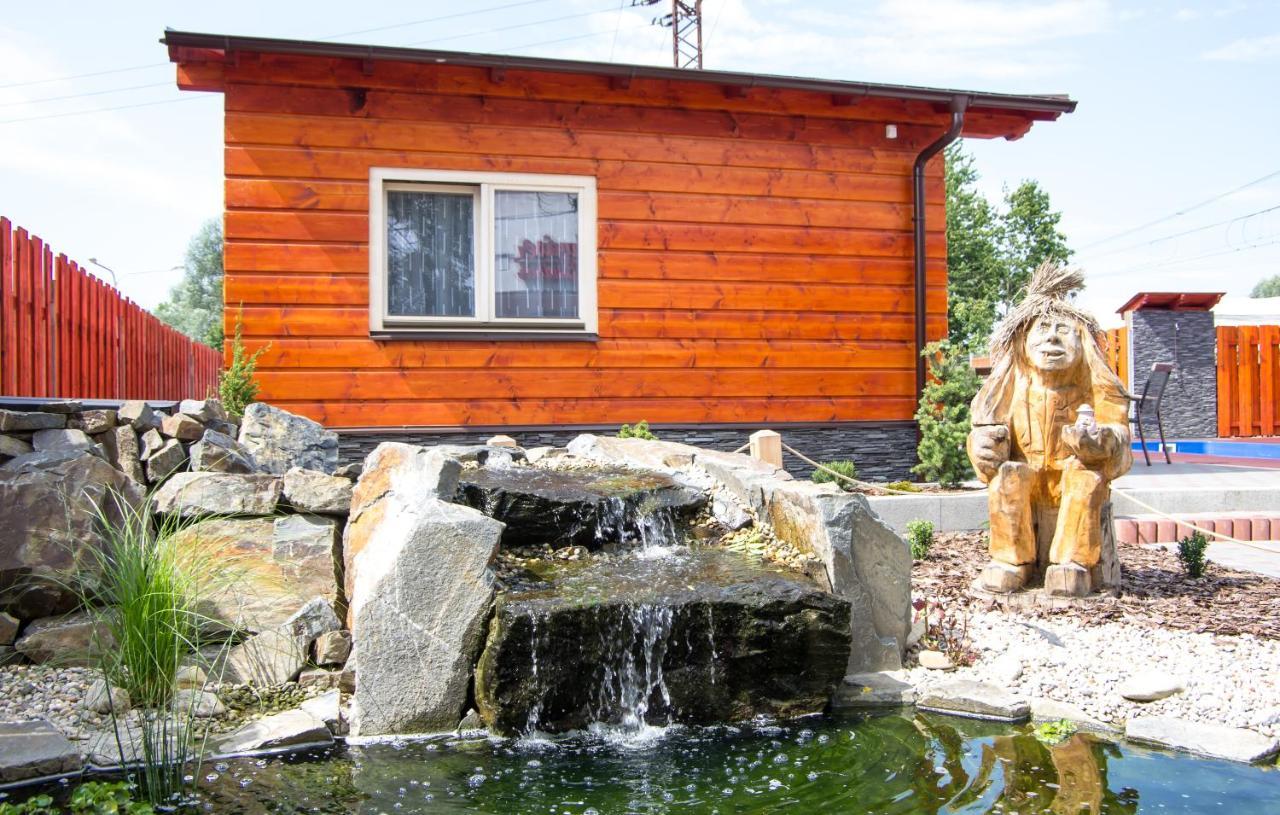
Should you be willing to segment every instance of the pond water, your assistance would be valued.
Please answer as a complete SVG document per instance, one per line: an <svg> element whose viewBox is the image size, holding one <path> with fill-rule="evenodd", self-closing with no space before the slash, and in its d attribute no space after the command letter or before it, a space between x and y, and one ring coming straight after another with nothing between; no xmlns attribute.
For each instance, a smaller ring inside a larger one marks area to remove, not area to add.
<svg viewBox="0 0 1280 815"><path fill-rule="evenodd" d="M204 767L206 810L219 813L598 813L794 813L915 815L919 813L1227 813L1245 815L1280 812L1280 771L1116 745L1078 734L1050 748L1029 735L1029 729L920 714L865 717L814 717L790 722L733 727L650 729L621 738L616 730L551 739L452 739L338 747L312 755L238 760Z"/></svg>

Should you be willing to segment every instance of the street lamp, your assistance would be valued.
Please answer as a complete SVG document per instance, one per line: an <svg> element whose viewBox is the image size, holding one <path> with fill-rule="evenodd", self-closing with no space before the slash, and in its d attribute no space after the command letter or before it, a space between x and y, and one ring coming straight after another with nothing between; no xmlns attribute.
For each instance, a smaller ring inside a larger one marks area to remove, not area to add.
<svg viewBox="0 0 1280 815"><path fill-rule="evenodd" d="M112 269L101 263L94 257L89 258L89 262L109 272L113 283L113 287L118 288L116 273Z"/></svg>

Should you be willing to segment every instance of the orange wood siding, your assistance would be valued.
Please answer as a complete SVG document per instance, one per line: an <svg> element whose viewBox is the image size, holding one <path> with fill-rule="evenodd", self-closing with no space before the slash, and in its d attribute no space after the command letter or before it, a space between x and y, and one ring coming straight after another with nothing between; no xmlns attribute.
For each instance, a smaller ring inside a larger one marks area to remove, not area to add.
<svg viewBox="0 0 1280 815"><path fill-rule="evenodd" d="M911 164L918 150L944 130L949 117L928 105L878 100L840 106L822 94L756 89L732 98L712 86L638 79L622 90L600 77L377 62L369 74L359 60L242 54L219 71L225 98L226 293L229 336L240 303L248 347L270 346L259 361L260 397L336 427L660 423L773 423L911 419L914 381ZM368 178L370 166L589 175L598 178L598 342L371 340L368 329ZM928 167L929 335L945 334L945 240L941 160ZM969 127L1009 128L1006 118L981 115ZM885 138L885 123L898 124L899 139Z"/></svg>

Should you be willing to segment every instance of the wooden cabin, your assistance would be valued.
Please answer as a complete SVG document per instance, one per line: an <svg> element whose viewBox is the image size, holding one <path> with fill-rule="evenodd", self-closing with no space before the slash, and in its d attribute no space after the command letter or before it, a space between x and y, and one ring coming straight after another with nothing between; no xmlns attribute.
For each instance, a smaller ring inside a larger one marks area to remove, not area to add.
<svg viewBox="0 0 1280 815"><path fill-rule="evenodd" d="M814 458L854 458L864 474L901 477L914 460L918 343L946 333L946 250L942 159L923 162L920 234L915 234L913 167L927 147L937 152L954 136L1018 139L1038 120L1053 120L1076 105L1066 97L1009 95L749 74L167 31L164 37L181 89L223 93L225 106L225 289L228 337L242 308L245 345L266 350L259 361L260 398L337 428L350 458L386 439L473 441L503 431L530 447L645 419L661 437L732 449L765 425ZM916 268L916 239L924 248L923 266Z"/></svg>

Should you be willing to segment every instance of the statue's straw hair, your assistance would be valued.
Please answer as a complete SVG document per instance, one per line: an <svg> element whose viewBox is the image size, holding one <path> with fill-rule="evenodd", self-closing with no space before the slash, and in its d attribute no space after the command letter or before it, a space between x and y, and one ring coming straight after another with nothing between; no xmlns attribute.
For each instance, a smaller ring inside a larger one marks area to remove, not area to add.
<svg viewBox="0 0 1280 815"><path fill-rule="evenodd" d="M1071 302L1070 296L1084 287L1084 280L1082 271L1066 268L1053 261L1046 261L1034 270L1029 282L1026 295L1018 305L1012 309L996 327L992 335L990 351L993 359L1014 353L1019 339L1032 322L1041 317L1059 317L1076 321L1086 328L1095 340L1102 330L1094 317Z"/></svg>

